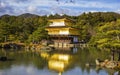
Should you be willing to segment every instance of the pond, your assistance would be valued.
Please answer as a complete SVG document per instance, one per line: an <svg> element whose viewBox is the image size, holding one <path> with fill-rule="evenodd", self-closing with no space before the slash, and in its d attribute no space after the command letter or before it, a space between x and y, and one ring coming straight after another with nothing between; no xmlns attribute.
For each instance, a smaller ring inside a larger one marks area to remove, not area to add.
<svg viewBox="0 0 120 75"><path fill-rule="evenodd" d="M86 49L82 49L78 48L78 50L74 52L75 51L62 51L44 52L27 51L25 50L6 50L0 49L0 56L7 56L8 59L5 61L0 61L0 75L117 75L120 73L111 69L99 68L99 67L95 65L95 59L99 58L104 60L105 59L110 59L110 52L106 51L103 51L97 50L93 48Z"/></svg>

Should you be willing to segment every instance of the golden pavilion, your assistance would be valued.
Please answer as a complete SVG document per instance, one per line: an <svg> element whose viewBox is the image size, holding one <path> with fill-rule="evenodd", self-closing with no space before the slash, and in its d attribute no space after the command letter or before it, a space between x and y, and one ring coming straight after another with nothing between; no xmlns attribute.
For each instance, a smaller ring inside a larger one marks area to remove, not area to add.
<svg viewBox="0 0 120 75"><path fill-rule="evenodd" d="M54 45L54 47L63 47L61 48L70 46L70 44L78 43L78 36L79 34L78 29L71 27L72 25L72 20L66 18L62 18L60 19L53 19L49 20L50 23L48 27L46 27L47 32L48 30L48 35L50 35L50 39L53 41Z"/></svg>

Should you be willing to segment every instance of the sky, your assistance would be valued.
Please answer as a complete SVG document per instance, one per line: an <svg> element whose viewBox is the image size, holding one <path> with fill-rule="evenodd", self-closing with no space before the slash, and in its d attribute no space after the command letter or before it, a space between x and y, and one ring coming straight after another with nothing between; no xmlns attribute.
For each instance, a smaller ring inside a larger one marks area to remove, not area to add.
<svg viewBox="0 0 120 75"><path fill-rule="evenodd" d="M40 15L46 15L55 14L57 13L63 15L61 14L65 14L75 16L79 15L84 12L115 12L120 13L120 0L0 0L0 15L8 14L11 15L18 15L26 13L28 13Z"/></svg>

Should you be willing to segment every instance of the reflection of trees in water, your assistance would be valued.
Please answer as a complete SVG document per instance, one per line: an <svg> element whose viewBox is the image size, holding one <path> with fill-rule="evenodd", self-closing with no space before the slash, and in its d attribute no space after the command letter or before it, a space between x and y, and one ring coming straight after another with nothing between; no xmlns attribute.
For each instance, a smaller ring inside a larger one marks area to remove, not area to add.
<svg viewBox="0 0 120 75"><path fill-rule="evenodd" d="M120 71L118 71L118 75L120 75Z"/></svg>
<svg viewBox="0 0 120 75"><path fill-rule="evenodd" d="M78 61L74 64L76 64L81 68L82 72L87 72L89 74L91 69L95 70L97 74L98 73L100 73L98 72L102 69L98 69L96 68L95 59L99 58L103 60L108 59L110 59L109 55L110 53L106 51L103 51L97 50L93 48L88 48L90 49L79 50L77 54L74 56L76 57L73 59ZM87 63L89 66L86 66Z"/></svg>
<svg viewBox="0 0 120 75"><path fill-rule="evenodd" d="M71 69L73 69L73 67L80 67L80 68L84 74L84 72L87 72L89 75L91 70L92 69L97 71L95 72L99 74L101 70L103 70L107 72L107 73L112 75L113 74L116 72L108 71L109 70L99 68L97 69L95 65L95 59L98 58L102 59L103 60L108 58L109 59L110 59L109 55L110 53L106 51L101 51L94 49L85 49L83 50L78 50L78 52L74 54L70 53L67 53L71 55L72 55L73 59L71 60L72 62L69 66L65 71L67 71ZM14 59L14 61L12 61L0 62L0 69L6 69L11 68L11 65L22 65L26 66L33 65L37 68L39 69L43 69L46 65L47 67L48 60L45 59L41 57L39 53L35 54L37 53L31 52L26 52L22 50L20 52L19 50L15 51L13 50L9 51L9 50L2 52L2 50L0 50L0 55L4 55L4 52L6 52L6 56L9 58ZM89 65L87 68L85 64L88 63ZM117 73L120 74L120 72Z"/></svg>
<svg viewBox="0 0 120 75"><path fill-rule="evenodd" d="M0 68L1 70L11 68L12 63L1 62L0 60Z"/></svg>
<svg viewBox="0 0 120 75"><path fill-rule="evenodd" d="M33 52L26 52L22 50L14 50L16 51L12 50L0 50L0 56L4 56L4 53L6 53L7 58L10 59L15 59L11 61L10 60L4 61L5 62L0 61L0 69L6 69L11 68L12 65L18 65L18 66L22 65L26 66L33 65L37 68L39 69L43 69L46 65L47 61L46 63L46 60L40 57L39 54L37 54Z"/></svg>
<svg viewBox="0 0 120 75"><path fill-rule="evenodd" d="M96 71L98 75L101 71L105 71L109 74L107 75L120 75L120 73L115 70L106 68L103 68L96 66ZM118 74L115 74L116 73Z"/></svg>
<svg viewBox="0 0 120 75"><path fill-rule="evenodd" d="M108 72L109 75L116 75L115 73L120 73L116 71L116 70L104 68L105 71ZM116 74L119 75L120 75L120 74Z"/></svg>
<svg viewBox="0 0 120 75"><path fill-rule="evenodd" d="M120 75L120 71L109 71L108 74L111 75Z"/></svg>

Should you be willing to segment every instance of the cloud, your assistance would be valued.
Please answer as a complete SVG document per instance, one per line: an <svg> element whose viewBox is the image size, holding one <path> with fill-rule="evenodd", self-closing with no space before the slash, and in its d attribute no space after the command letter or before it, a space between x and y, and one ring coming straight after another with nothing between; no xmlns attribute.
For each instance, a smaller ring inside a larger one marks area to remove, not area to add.
<svg viewBox="0 0 120 75"><path fill-rule="evenodd" d="M61 3L60 7L61 6L68 7L77 7L90 8L110 8L108 9L113 8L117 8L118 6L118 4L117 3L113 4L115 3L105 3L98 1L78 1L74 4L75 3L65 3L67 4Z"/></svg>
<svg viewBox="0 0 120 75"><path fill-rule="evenodd" d="M17 15L24 13L29 13L27 12L41 15L49 14L51 13L53 14L57 13L62 14L66 14L73 15L80 14L82 12L97 11L116 11L120 8L119 4L120 6L120 1L116 0L114 1L116 2L114 2L110 0L96 0L98 1L94 0L73 0L76 2L72 3L67 0L60 0L60 2L58 2L55 0L0 0L0 15L8 13L8 14L12 14Z"/></svg>
<svg viewBox="0 0 120 75"><path fill-rule="evenodd" d="M61 14L74 15L78 15L82 13L80 11L75 9L67 8L55 6L53 7L51 7L51 11L53 11L51 13L53 14L58 13L56 14Z"/></svg>
<svg viewBox="0 0 120 75"><path fill-rule="evenodd" d="M29 12L33 12L36 11L36 7L34 6L29 6L28 9Z"/></svg>
<svg viewBox="0 0 120 75"><path fill-rule="evenodd" d="M120 9L116 10L117 11L115 12L120 14Z"/></svg>
<svg viewBox="0 0 120 75"><path fill-rule="evenodd" d="M22 3L31 1L29 0L10 0L17 3L23 2Z"/></svg>
<svg viewBox="0 0 120 75"><path fill-rule="evenodd" d="M7 5L3 2L0 2L0 8L5 7Z"/></svg>
<svg viewBox="0 0 120 75"><path fill-rule="evenodd" d="M5 14L14 13L13 10L14 10L13 7L8 4L9 3L4 2L0 2L0 15Z"/></svg>
<svg viewBox="0 0 120 75"><path fill-rule="evenodd" d="M11 3L18 3L16 4L21 3L30 2L32 0L2 0L0 1Z"/></svg>

